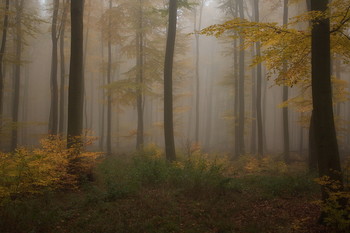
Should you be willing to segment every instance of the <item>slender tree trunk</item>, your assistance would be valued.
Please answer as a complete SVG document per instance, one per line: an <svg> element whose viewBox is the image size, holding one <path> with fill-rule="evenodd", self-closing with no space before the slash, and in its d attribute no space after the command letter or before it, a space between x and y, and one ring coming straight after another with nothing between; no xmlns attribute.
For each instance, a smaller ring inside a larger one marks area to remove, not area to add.
<svg viewBox="0 0 350 233"><path fill-rule="evenodd" d="M101 96L102 102L100 110L100 123L101 121L100 130L100 135L99 146L101 151L104 151L104 147L105 131L105 94L106 94L104 89L101 89ZM101 31L101 60L103 69L102 70L101 76L102 78L101 83L102 88L106 83L105 82L105 71L104 73L105 63L104 54L103 31Z"/></svg>
<svg viewBox="0 0 350 233"><path fill-rule="evenodd" d="M175 45L176 36L177 14L177 0L169 0L169 16L168 33L167 37L165 57L164 70L164 127L165 143L165 147L166 157L168 161L172 161L176 160L175 145L174 135L173 116L173 92L172 88L173 70L173 65Z"/></svg>
<svg viewBox="0 0 350 233"><path fill-rule="evenodd" d="M88 9L86 28L86 32L84 42L84 48L83 68L84 72L83 73L85 77L86 68L86 64L88 51L88 47L90 28L90 24L91 6L91 0L89 0L87 9ZM87 91L86 82L84 82L84 124L83 124L85 129L88 129L88 110L87 112L88 104ZM85 78L84 79L85 81Z"/></svg>
<svg viewBox="0 0 350 233"><path fill-rule="evenodd" d="M3 21L2 38L0 52L0 136L1 134L2 125L3 111L3 106L4 88L4 58L6 49L7 37L8 28L9 20L8 21L9 15L9 9L10 7L9 0L6 0L5 3L4 17Z"/></svg>
<svg viewBox="0 0 350 233"><path fill-rule="evenodd" d="M283 128L284 148L284 161L287 163L291 162L290 161L290 152L289 125L289 111L288 106L287 106L283 108ZM284 0L283 15L283 25L287 25L288 23L288 19L289 15L288 8L289 0ZM284 84L283 89L283 102L287 101L288 100L289 92L288 94L289 88L286 84ZM285 60L283 66L283 71L286 72L287 70L287 65Z"/></svg>
<svg viewBox="0 0 350 233"><path fill-rule="evenodd" d="M144 117L143 109L144 105L143 100L143 86L144 82L143 77L143 70L144 60L143 55L144 57L143 51L144 41L143 43L144 38L143 31L142 33L143 27L143 11L142 0L139 0L139 17L138 21L139 27L136 36L136 46L137 62L136 60L137 70L138 70L136 80L138 84L137 99L137 134L136 147L139 151L143 149L144 141L144 122L143 115Z"/></svg>
<svg viewBox="0 0 350 233"><path fill-rule="evenodd" d="M196 51L196 68L195 72L196 84L196 107L195 134L195 143L199 143L199 136L200 116L200 77L199 72L200 52L200 45L199 34L195 33ZM195 30L199 31L201 30L202 16L203 12L204 0L200 1L199 9L200 7L199 13L198 28L197 25L197 14L195 14Z"/></svg>
<svg viewBox="0 0 350 233"><path fill-rule="evenodd" d="M241 46L239 54L239 118L238 122L239 140L239 154L241 155L245 154L245 101L245 52L243 48L241 47L244 45L245 41L244 37L240 35L240 46ZM244 19L244 13L243 0L239 0L238 3L239 14L241 19Z"/></svg>
<svg viewBox="0 0 350 233"><path fill-rule="evenodd" d="M71 52L70 65L69 84L68 107L68 123L67 138L68 140L67 145L69 149L75 146L80 143L80 140L77 141L77 137L82 136L83 122L84 86L83 63L83 22L84 0L71 0Z"/></svg>
<svg viewBox="0 0 350 233"><path fill-rule="evenodd" d="M257 101L256 94L257 96L256 75L257 71L256 67L252 67L251 72L252 70L252 111L251 116L252 120L251 124L251 154L255 155L257 152L257 146L256 148L257 142L257 129L257 104L256 106ZM255 47L253 47L251 52L253 58L256 54L255 49Z"/></svg>
<svg viewBox="0 0 350 233"><path fill-rule="evenodd" d="M67 16L68 6L68 0L64 2L64 7L63 11L61 28L60 37L60 88L59 117L59 132L62 136L64 134L65 112L65 94L66 96L65 87L66 70L65 63L65 32Z"/></svg>
<svg viewBox="0 0 350 233"><path fill-rule="evenodd" d="M262 91L261 93L262 87L262 65L260 62L257 66L257 92L256 97L257 117L258 145L258 156L262 156L264 151L263 148L263 132L262 111ZM260 21L259 6L259 0L254 0L255 17L255 21L258 22ZM256 55L257 57L261 56L261 47L260 42L256 42Z"/></svg>
<svg viewBox="0 0 350 233"><path fill-rule="evenodd" d="M238 116L239 110L239 68L238 53L239 49L238 44L238 40L234 38L233 46L234 52L233 56L234 70L234 96L234 118L235 146L235 150L234 157L237 158L240 156L239 145L239 136L240 138L239 131L239 124L238 119L239 121L239 114ZM235 18L239 17L238 16L238 5L236 2L235 7ZM235 33L236 35L237 37L237 33Z"/></svg>
<svg viewBox="0 0 350 233"><path fill-rule="evenodd" d="M48 130L48 134L52 135L56 135L58 132L58 84L57 80L58 62L58 42L59 40L57 31L58 27L58 16L59 4L59 0L54 0L53 15L52 20L51 35L52 45L51 68L50 82L51 92L51 99L50 112Z"/></svg>
<svg viewBox="0 0 350 233"><path fill-rule="evenodd" d="M17 0L15 1L16 9L16 37L15 44L16 42L15 55L17 63L14 67L14 73L13 90L14 88L13 97L12 119L14 126L13 130L12 128L11 148L12 152L17 147L18 137L18 119L19 115L20 93L20 81L21 71L22 49L23 44L22 39L22 16L24 4L24 0Z"/></svg>
<svg viewBox="0 0 350 233"><path fill-rule="evenodd" d="M106 140L107 154L111 156L112 150L112 138L111 134L112 130L112 99L111 92L112 91L108 90L107 95L107 133ZM111 17L109 14L109 18L108 25L109 25L108 30L108 39L107 43L108 49L108 57L107 78L107 85L111 84L112 80L111 74L112 66L112 48L111 41L112 37L111 30ZM109 8L111 11L112 7L112 0L110 0L109 3Z"/></svg>
<svg viewBox="0 0 350 233"><path fill-rule="evenodd" d="M329 18L324 19L318 19L313 22L312 35L312 89L313 111L313 117L315 144L318 160L319 177L327 176L332 180L342 184L342 175L341 171L338 147L335 128L333 111L332 96L331 73L330 66L331 62L330 49L330 22ZM311 0L311 10L325 12L327 9L328 0ZM329 196L323 187L323 198L324 200Z"/></svg>

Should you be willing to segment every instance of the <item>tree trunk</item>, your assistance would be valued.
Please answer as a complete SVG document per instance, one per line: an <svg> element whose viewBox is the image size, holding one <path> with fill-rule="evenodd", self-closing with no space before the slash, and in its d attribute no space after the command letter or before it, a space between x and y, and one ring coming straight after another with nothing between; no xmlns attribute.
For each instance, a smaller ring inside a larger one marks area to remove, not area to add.
<svg viewBox="0 0 350 233"><path fill-rule="evenodd" d="M262 91L262 66L260 62L257 66L257 84L256 105L257 118L258 148L258 156L262 156L263 154L263 137L262 108L261 110L262 102L262 97L261 99L262 94L261 89ZM254 0L255 17L255 21L258 22L260 21L259 8L259 0ZM256 42L256 55L257 57L261 56L261 47L260 42Z"/></svg>
<svg viewBox="0 0 350 233"><path fill-rule="evenodd" d="M332 96L331 73L330 66L331 62L330 49L330 22L329 18L324 19L318 19L313 22L312 35L312 89L313 111L313 117L315 144L318 160L319 177L327 176L332 180L342 184L342 175L341 171L338 147L335 128L333 112ZM311 0L311 10L325 12L327 9L328 0ZM328 197L327 193L323 187L322 191L324 200Z"/></svg>
<svg viewBox="0 0 350 233"><path fill-rule="evenodd" d="M137 132L136 147L139 151L143 149L144 141L144 123L143 114L144 116L143 109L144 104L143 101L143 86L144 82L143 77L143 68L144 62L143 55L144 57L143 51L144 41L143 43L144 38L143 31L142 33L143 27L143 13L142 0L139 0L139 17L138 21L139 27L136 34L136 51L137 57L136 64L138 72L137 73L136 81L138 85L137 94Z"/></svg>
<svg viewBox="0 0 350 233"><path fill-rule="evenodd" d="M239 72L238 51L239 49L238 44L238 40L234 39L233 45L234 49L233 60L234 72L233 76L234 80L234 125L235 138L234 136L235 142L235 147L234 158L238 158L240 154L239 147L239 121L238 123L239 115L238 117L239 109ZM235 13L234 17L237 18L238 16L238 5L236 2L235 7ZM235 33L235 36L237 36L237 33Z"/></svg>
<svg viewBox="0 0 350 233"><path fill-rule="evenodd" d="M291 162L290 161L290 148L289 129L289 117L288 108L287 106L283 108L283 129L284 149L284 161L287 163ZM289 0L284 0L283 15L283 25L287 25L288 23L288 17L289 13L288 10L288 6ZM285 83L283 89L283 102L287 101L289 95L288 91L288 87ZM283 71L286 72L287 70L287 65L285 60L283 66Z"/></svg>
<svg viewBox="0 0 350 233"><path fill-rule="evenodd" d="M107 154L111 156L112 150L112 142L111 144L112 138L111 134L112 130L112 99L111 92L109 89L107 92L107 133L106 140ZM111 17L109 14L109 19L108 26L109 24L108 31L108 39L107 43L108 49L108 57L107 78L107 85L111 84L111 79L112 79L111 75L112 65L112 53L111 36L112 38L111 31ZM112 0L110 0L109 3L109 8L111 11L112 7Z"/></svg>
<svg viewBox="0 0 350 233"><path fill-rule="evenodd" d="M239 155L241 155L245 154L245 131L244 133L245 127L245 51L241 46L240 50L239 55L239 121L238 119L239 142L238 147L239 145ZM238 3L239 14L241 19L244 19L244 13L243 0L239 0ZM245 40L243 36L240 36L240 46L244 45Z"/></svg>
<svg viewBox="0 0 350 233"><path fill-rule="evenodd" d="M65 113L65 93L66 95L65 88L66 69L65 66L65 32L67 16L68 5L68 1L64 1L64 9L62 17L61 29L60 36L60 89L59 116L59 130L58 130L61 135L63 135L65 130L64 131Z"/></svg>
<svg viewBox="0 0 350 233"><path fill-rule="evenodd" d="M196 52L196 62L195 66L196 66L195 72L196 86L196 104L195 125L195 143L199 143L199 139L200 115L200 79L199 70L200 50L200 45L199 34L197 33L195 34ZM199 31L201 30L202 16L203 12L204 0L202 0L199 4L199 9L200 7L199 13L198 28L197 25L197 14L195 14L195 30Z"/></svg>
<svg viewBox="0 0 350 233"><path fill-rule="evenodd" d="M169 16L168 33L167 37L165 57L164 70L164 127L165 143L165 147L166 157L168 161L172 161L176 160L175 145L174 137L173 118L173 92L172 88L173 66L174 55L176 35L177 15L177 0L169 0Z"/></svg>
<svg viewBox="0 0 350 233"><path fill-rule="evenodd" d="M21 70L22 48L23 44L22 39L22 24L21 20L23 11L24 4L24 0L16 0L15 5L16 3L16 40L15 55L17 63L14 67L14 73L13 90L14 88L13 97L12 120L14 125L12 130L11 145L11 150L13 151L17 147L18 135L18 117L19 113L20 95L20 82Z"/></svg>
<svg viewBox="0 0 350 233"><path fill-rule="evenodd" d="M72 0L71 3L71 53L70 64L69 85L68 108L68 123L67 138L68 140L67 145L68 149L73 147L80 143L80 140L77 141L77 137L79 137L82 135L83 123L83 109L84 97L83 60L83 20L84 0Z"/></svg>
<svg viewBox="0 0 350 233"><path fill-rule="evenodd" d="M53 5L54 3L53 12L51 32L52 47L51 66L50 84L51 90L51 99L50 112L48 130L48 134L52 135L56 135L58 132L58 85L57 81L58 61L58 35L57 31L58 27L58 16L59 4L59 0L54 0Z"/></svg>
<svg viewBox="0 0 350 233"><path fill-rule="evenodd" d="M8 21L9 15L8 17L10 7L9 0L6 0L5 5L4 17L3 21L2 38L0 52L0 134L1 136L2 122L3 115L3 111L4 83L4 59L6 47L7 40L7 36L9 20Z"/></svg>

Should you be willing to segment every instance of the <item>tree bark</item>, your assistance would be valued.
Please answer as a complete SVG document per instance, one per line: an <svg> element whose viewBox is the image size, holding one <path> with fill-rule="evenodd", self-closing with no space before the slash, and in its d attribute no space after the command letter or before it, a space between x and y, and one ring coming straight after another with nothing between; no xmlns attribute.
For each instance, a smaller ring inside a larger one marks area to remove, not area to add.
<svg viewBox="0 0 350 233"><path fill-rule="evenodd" d="M177 14L177 0L169 0L169 18L167 39L166 46L165 58L164 69L164 127L165 143L165 147L166 157L168 161L172 161L176 160L175 145L174 135L173 120L173 92L172 88L173 70L173 65L175 45L176 36Z"/></svg>
<svg viewBox="0 0 350 233"><path fill-rule="evenodd" d="M239 55L239 118L238 122L239 140L239 145L238 143L239 151L239 155L241 155L245 154L245 101L245 51L241 46L240 50ZM243 0L239 0L238 5L239 15L241 19L244 19L244 13ZM245 41L244 37L240 35L240 46L244 45Z"/></svg>
<svg viewBox="0 0 350 233"><path fill-rule="evenodd" d="M3 23L2 36L1 46L0 51L0 132L2 128L3 106L4 88L4 58L6 49L7 37L8 28L9 22L9 9L10 7L9 0L6 0L5 3L5 7ZM0 134L1 136L1 132Z"/></svg>
<svg viewBox="0 0 350 233"><path fill-rule="evenodd" d="M256 72L257 78L257 87L256 102L257 124L257 128L258 148L258 156L262 156L263 154L263 132L262 111L262 97L261 99L262 93L262 65L260 62L257 66L257 74ZM260 21L259 6L259 0L254 0L255 17L255 21L258 22ZM255 46L256 46L256 55L257 57L261 56L261 47L260 42L257 42Z"/></svg>
<svg viewBox="0 0 350 233"><path fill-rule="evenodd" d="M67 6L68 0L64 1L64 6L61 25L60 40L60 88L59 117L59 130L58 130L61 135L63 135L64 131L65 115L65 93L66 95L65 88L65 80L66 76L65 59L65 33L67 16L68 4Z"/></svg>
<svg viewBox="0 0 350 233"><path fill-rule="evenodd" d="M283 129L284 149L284 161L287 163L291 162L290 161L290 148L289 129L289 111L288 106L287 106L283 108ZM283 25L287 25L288 23L289 12L288 11L288 6L289 0L284 0L283 13ZM289 87L285 84L284 83L283 90L283 102L284 102L288 100L289 93ZM283 71L286 72L287 70L287 65L285 60L283 66Z"/></svg>
<svg viewBox="0 0 350 233"><path fill-rule="evenodd" d="M142 0L139 0L139 8L138 29L136 35L136 51L137 57L136 64L138 72L137 71L136 81L138 85L137 94L137 132L136 147L139 151L143 149L144 141L144 123L143 114L144 116L143 109L144 104L143 101L144 100L143 93L143 86L144 82L143 77L143 70L144 60L143 55L144 57L143 50L144 43L143 26L143 13Z"/></svg>
<svg viewBox="0 0 350 233"><path fill-rule="evenodd" d="M17 148L18 134L18 119L19 115L20 93L20 81L21 71L22 49L23 44L22 37L22 17L24 4L24 0L15 0L16 10L16 32L15 30L16 36L15 42L16 44L15 51L15 55L17 63L14 67L14 75L13 90L14 88L13 96L12 119L14 125L12 130L11 145L11 150L13 151Z"/></svg>
<svg viewBox="0 0 350 233"><path fill-rule="evenodd" d="M51 65L50 85L51 91L51 100L49 120L48 130L48 134L52 135L56 135L58 132L58 84L57 80L58 62L58 43L59 39L58 30L58 16L59 4L59 0L54 0L53 5L54 3L51 31L52 48Z"/></svg>
<svg viewBox="0 0 350 233"><path fill-rule="evenodd" d="M70 65L69 84L68 107L68 115L67 146L69 149L75 146L80 143L80 139L76 138L82 136L83 120L84 86L83 71L83 22L84 0L71 0L71 52Z"/></svg>
<svg viewBox="0 0 350 233"><path fill-rule="evenodd" d="M332 97L331 72L330 39L330 22L329 18L323 18L313 21L312 36L312 89L313 111L313 116L315 144L318 160L319 177L327 176L332 180L340 183L342 188L342 176L340 164L338 145L337 141L334 121ZM311 10L325 12L327 9L328 0L311 0ZM324 200L328 197L327 193L323 187L322 191Z"/></svg>
<svg viewBox="0 0 350 233"><path fill-rule="evenodd" d="M112 150L112 138L111 134L112 130L112 99L111 92L109 89L107 92L107 133L106 140L107 154L111 156ZM108 39L107 44L108 48L108 54L107 81L107 85L111 84L112 79L111 75L112 67L112 51L111 36L112 38L111 31L111 15L109 15L108 24L109 25L108 30ZM110 0L109 3L109 10L113 9L112 8L112 0Z"/></svg>

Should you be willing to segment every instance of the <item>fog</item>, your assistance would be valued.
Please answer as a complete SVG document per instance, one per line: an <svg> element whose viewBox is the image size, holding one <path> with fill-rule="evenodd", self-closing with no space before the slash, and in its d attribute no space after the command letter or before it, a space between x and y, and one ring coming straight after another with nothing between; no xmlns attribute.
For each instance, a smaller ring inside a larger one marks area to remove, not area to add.
<svg viewBox="0 0 350 233"><path fill-rule="evenodd" d="M219 8L220 0L203 1L202 17L200 17L200 5L179 9L174 78L174 110L176 147L181 151L185 151L188 146L197 144L206 152L232 155L235 147L235 127L234 118L235 98L233 56L233 39L222 38L200 35L197 43L194 32L214 24L221 23L233 17ZM124 1L112 1L112 10L108 10L108 1L85 0L84 49L85 84L84 127L88 134L97 137L90 149L106 151L107 127L111 129L112 136L111 141L113 154L133 152L136 147L137 124L138 118L133 86L120 82L124 80L134 80L136 58L132 47L134 24L132 16L118 16L118 8L129 7ZM32 22L32 28L27 28L22 49L19 123L16 127L19 133L18 146L36 145L41 138L48 134L48 124L50 113L50 105L51 39L51 25L53 6L51 0L26 0L24 4L24 14L35 15L38 21ZM151 11L164 7L165 1L145 1L144 31L145 37L143 107L144 145L155 144L160 147L164 147L163 124L162 69L166 36L166 18ZM273 76L267 79L267 68L263 63L262 86L262 102L264 153L278 155L283 153L282 86L276 84ZM253 153L252 133L256 118L252 112L254 108L252 84L252 77L256 72L256 66L252 66L252 48L245 48L245 107L244 112L245 122L244 133L246 153ZM305 109L300 112L297 108L289 106L290 152L306 157L308 146L308 122L301 123L301 117L310 116L310 109ZM15 50L10 42L8 49L8 57L6 62L4 108L3 117L11 121L12 101L12 68L11 53ZM266 1L261 4L260 15L261 22L276 22L281 25L283 11L281 1ZM69 64L70 28L67 23L64 40L65 74L65 101L67 101L67 91ZM348 123L338 126L340 145L343 151L350 140L347 134L349 127ZM341 119L345 120L349 119L350 107L347 100L335 106ZM290 5L290 18L307 10L304 3L294 3ZM111 44L112 58L111 84L107 84L108 39ZM196 86L199 85L199 138L196 142ZM107 94L111 92L112 109L111 126L107 126ZM337 64L337 73L345 82L348 78L345 65ZM299 96L302 90L298 84L289 89L289 99ZM245 17L252 21L252 1L245 1ZM196 46L199 42L198 73L200 83L196 82ZM112 18L112 28L108 29L108 23L102 19L110 14ZM5 150L9 150L9 141L4 140L1 145ZM62 18L63 5L60 5L58 17ZM9 138L11 131L7 129L3 138ZM67 113L64 109L65 123L65 129ZM111 37L105 36L109 29ZM10 37L15 38L13 29Z"/></svg>

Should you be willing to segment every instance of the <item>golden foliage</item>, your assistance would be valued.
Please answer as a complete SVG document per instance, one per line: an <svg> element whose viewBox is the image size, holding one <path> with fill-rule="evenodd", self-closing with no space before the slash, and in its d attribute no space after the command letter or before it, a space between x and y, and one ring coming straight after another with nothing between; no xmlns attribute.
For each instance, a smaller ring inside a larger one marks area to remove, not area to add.
<svg viewBox="0 0 350 233"><path fill-rule="evenodd" d="M66 149L67 141L53 135L48 138L42 139L38 148L31 149L22 147L18 148L12 153L0 153L0 200L8 198L16 199L26 195L41 193L45 190L66 189L76 188L78 184L79 179L90 172L97 158L101 154L93 152L86 152L81 148L76 154L76 148L70 149Z"/></svg>

